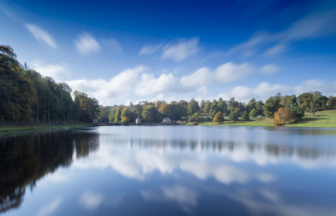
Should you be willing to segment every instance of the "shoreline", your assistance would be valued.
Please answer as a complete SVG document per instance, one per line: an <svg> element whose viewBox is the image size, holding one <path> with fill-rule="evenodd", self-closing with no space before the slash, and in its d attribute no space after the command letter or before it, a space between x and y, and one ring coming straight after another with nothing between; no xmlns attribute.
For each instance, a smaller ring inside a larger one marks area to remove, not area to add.
<svg viewBox="0 0 336 216"><path fill-rule="evenodd" d="M27 134L35 132L41 132L54 131L67 130L85 127L89 127L93 125L85 123L84 123L79 123L79 124L59 125L39 125L19 126L0 126L0 138Z"/></svg>

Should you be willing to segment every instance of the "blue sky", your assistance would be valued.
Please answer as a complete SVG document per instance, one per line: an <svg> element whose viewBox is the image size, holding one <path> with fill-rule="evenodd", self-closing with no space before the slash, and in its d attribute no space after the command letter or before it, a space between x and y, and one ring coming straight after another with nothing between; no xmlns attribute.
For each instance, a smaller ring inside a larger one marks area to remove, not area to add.
<svg viewBox="0 0 336 216"><path fill-rule="evenodd" d="M307 1L240 1L217 1L175 1L0 1L0 43L12 46L17 54L20 62L27 62L29 66L44 75L69 83L74 90L83 91L96 98L104 105L135 103L140 100L154 101L158 99L167 101L196 98L197 100L223 97L227 100L232 97L245 102L252 98L264 100L278 92L285 94L299 94L303 92L317 90L328 96L336 94L336 2L331 0Z"/></svg>

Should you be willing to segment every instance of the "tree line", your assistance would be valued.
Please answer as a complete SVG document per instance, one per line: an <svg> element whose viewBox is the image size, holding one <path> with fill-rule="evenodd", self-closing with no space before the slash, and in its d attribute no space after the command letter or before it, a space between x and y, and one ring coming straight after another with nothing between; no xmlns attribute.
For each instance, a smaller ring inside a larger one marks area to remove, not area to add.
<svg viewBox="0 0 336 216"><path fill-rule="evenodd" d="M11 123L20 123L35 122L39 123L92 122L93 118L99 116L99 103L96 99L88 97L87 94L76 91L73 93L74 99L71 96L72 90L68 84L63 82L57 82L51 77L45 77L36 71L29 68L26 63L22 65L17 61L15 52L10 46L0 45L0 122Z"/></svg>
<svg viewBox="0 0 336 216"><path fill-rule="evenodd" d="M253 117L265 117L274 119L275 115L280 108L286 113L288 109L293 120L301 119L305 114L305 112L310 112L313 117L316 111L336 108L336 97L330 96L329 98L323 95L320 91L302 93L298 96L294 95L286 95L282 96L281 93L271 97L264 102L253 98L246 104L235 100L235 98L226 101L221 98L212 100L203 100L199 102L193 99L188 102L182 99L178 102L174 101L167 103L159 100L154 102L142 101L135 105L131 102L129 106L122 105L106 106L100 106L100 116L99 120L103 122L114 122L127 121L134 122L136 118L140 118L145 122L161 122L164 117L168 117L172 120L189 120L189 122L199 122L201 117L208 121L223 122L225 117L235 122L239 118L246 121Z"/></svg>

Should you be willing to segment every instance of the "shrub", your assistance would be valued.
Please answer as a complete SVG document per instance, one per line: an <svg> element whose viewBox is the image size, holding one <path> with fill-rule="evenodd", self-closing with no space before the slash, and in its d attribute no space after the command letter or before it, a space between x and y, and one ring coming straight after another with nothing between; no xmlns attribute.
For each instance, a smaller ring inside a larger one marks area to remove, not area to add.
<svg viewBox="0 0 336 216"><path fill-rule="evenodd" d="M277 112L275 113L273 121L276 124L280 124L288 122L291 122L296 119L296 116L294 112L289 109L285 108L279 108Z"/></svg>
<svg viewBox="0 0 336 216"><path fill-rule="evenodd" d="M219 123L224 121L224 120L222 112L219 111L215 116L213 120L213 122L218 122L218 124L221 124Z"/></svg>

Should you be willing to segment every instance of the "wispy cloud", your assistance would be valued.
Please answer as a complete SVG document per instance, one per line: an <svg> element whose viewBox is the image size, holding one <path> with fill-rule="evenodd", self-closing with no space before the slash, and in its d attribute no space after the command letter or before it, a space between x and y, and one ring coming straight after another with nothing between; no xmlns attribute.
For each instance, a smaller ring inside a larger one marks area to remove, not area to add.
<svg viewBox="0 0 336 216"><path fill-rule="evenodd" d="M173 43L160 44L156 45L144 45L141 49L139 53L140 57L142 55L151 55L157 52L158 52L162 53L160 54L162 59L171 59L175 61L181 61L186 59L192 56L197 54L199 52L199 48L198 46L199 42L199 38L193 38L189 39L181 39L177 42Z"/></svg>
<svg viewBox="0 0 336 216"><path fill-rule="evenodd" d="M35 25L26 23L26 26L28 29L34 36L37 40L44 43L53 48L58 48L58 47L55 42L51 35L47 33L47 32L43 30L39 27Z"/></svg>
<svg viewBox="0 0 336 216"><path fill-rule="evenodd" d="M59 198L54 199L51 203L44 205L37 214L37 216L47 216L53 214L58 208L62 201L62 198L59 197Z"/></svg>
<svg viewBox="0 0 336 216"><path fill-rule="evenodd" d="M181 61L186 59L198 53L199 51L198 45L199 41L199 39L197 38L193 38L189 40L182 40L176 44L168 44L163 47L163 51L162 56L163 59L172 59L175 61Z"/></svg>
<svg viewBox="0 0 336 216"><path fill-rule="evenodd" d="M123 50L120 44L117 40L113 38L108 38L110 39L103 39L101 40L103 45L107 48L111 50L115 53L122 53L123 51Z"/></svg>
<svg viewBox="0 0 336 216"><path fill-rule="evenodd" d="M141 49L139 53L139 57L141 55L151 55L153 54L161 49L163 45L161 44L159 45L144 45Z"/></svg>
<svg viewBox="0 0 336 216"><path fill-rule="evenodd" d="M91 53L96 53L101 51L101 46L97 40L91 35L85 32L77 37L79 38L74 41L74 42L77 49L82 55L87 55Z"/></svg>
<svg viewBox="0 0 336 216"><path fill-rule="evenodd" d="M266 74L271 74L275 73L279 71L280 67L274 64L269 64L262 66L259 70L261 73Z"/></svg>
<svg viewBox="0 0 336 216"><path fill-rule="evenodd" d="M284 31L275 33L260 32L251 37L249 40L231 49L228 53L241 53L246 56L253 55L261 50L265 50L264 53L265 55L270 56L278 54L285 51L289 44L296 41L307 39L314 39L334 34L336 33L336 25L333 23L336 19L336 9L332 10L318 12L307 16L301 19L294 23Z"/></svg>
<svg viewBox="0 0 336 216"><path fill-rule="evenodd" d="M79 201L82 206L87 210L91 211L95 209L102 203L104 196L102 194L90 192L91 191L88 191L83 194L82 195Z"/></svg>

